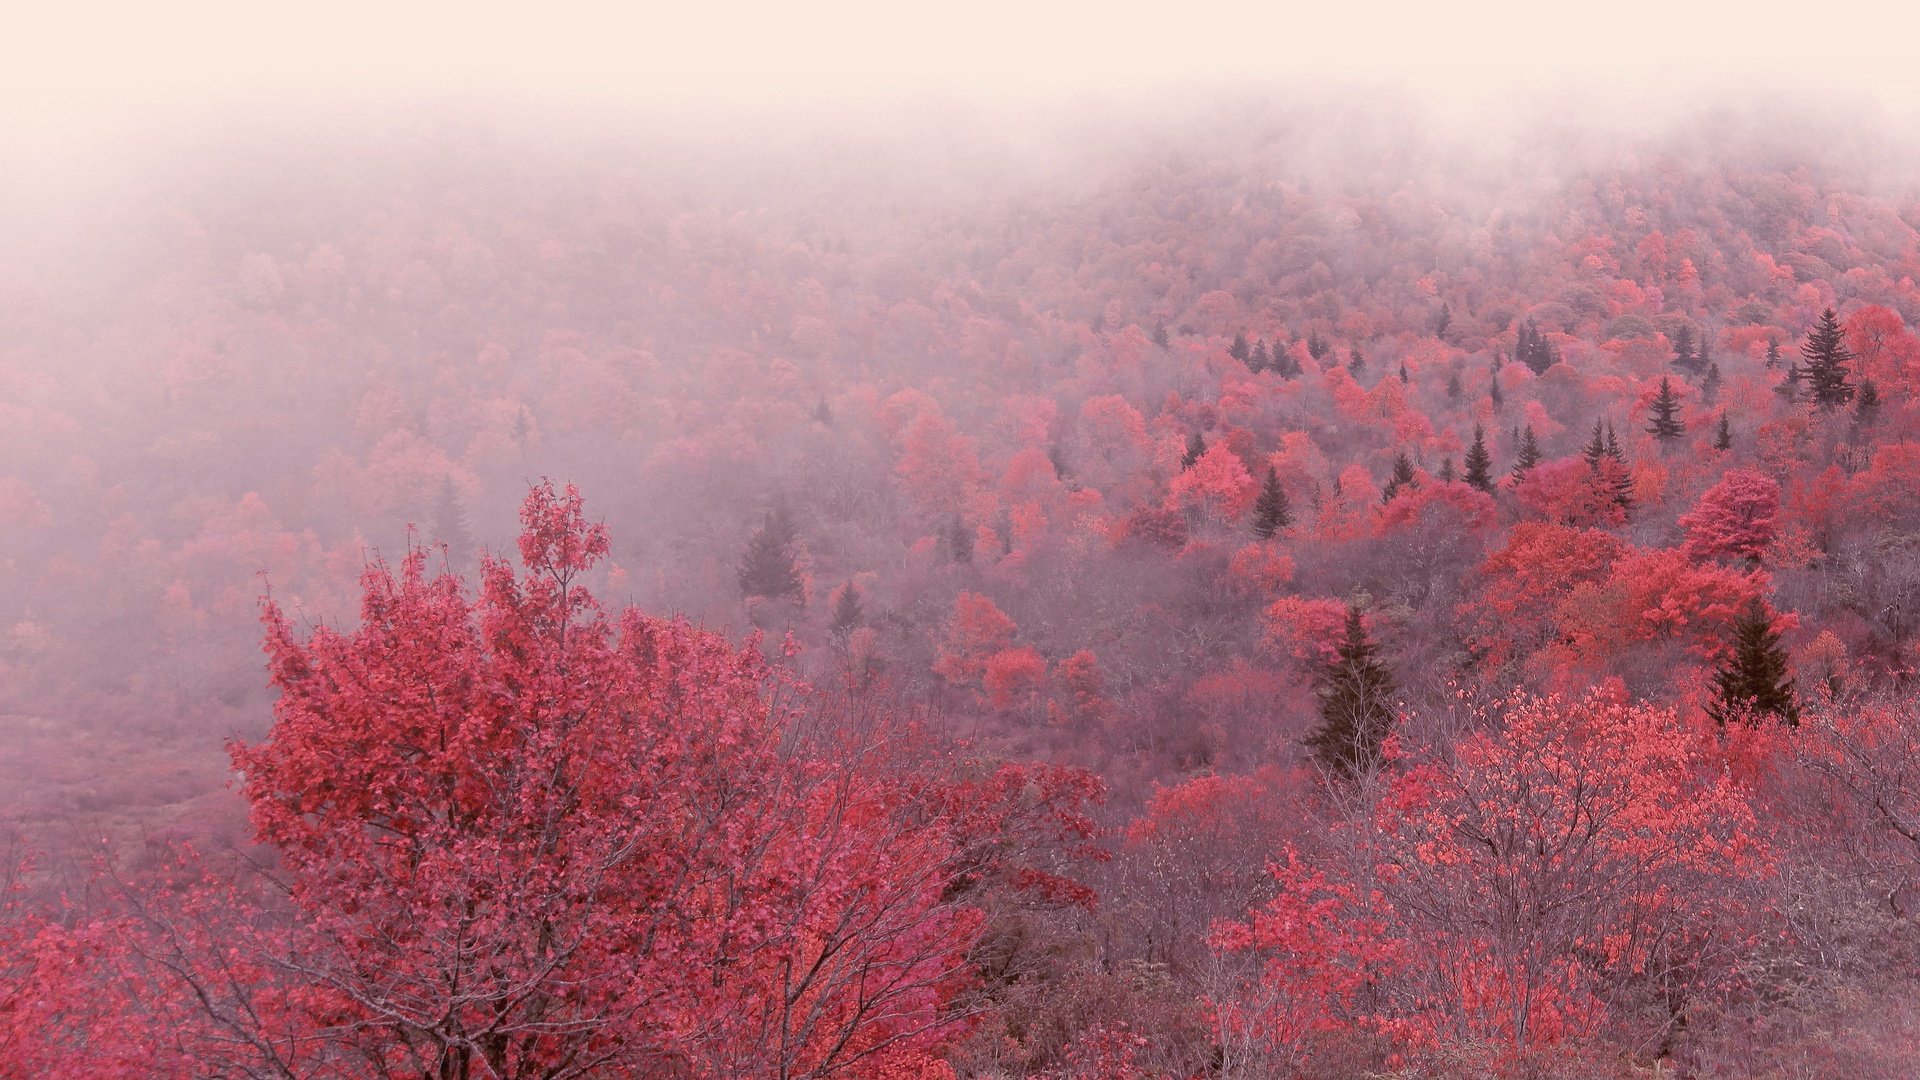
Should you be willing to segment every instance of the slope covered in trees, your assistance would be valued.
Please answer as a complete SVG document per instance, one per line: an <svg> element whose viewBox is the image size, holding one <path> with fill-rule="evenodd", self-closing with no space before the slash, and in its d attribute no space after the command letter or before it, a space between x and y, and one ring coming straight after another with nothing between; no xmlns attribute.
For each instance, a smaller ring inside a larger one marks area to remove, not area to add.
<svg viewBox="0 0 1920 1080"><path fill-rule="evenodd" d="M1725 117L1661 139L1523 132L1497 151L1399 119L1240 106L1051 139L1044 154L980 128L894 144L540 138L446 121L197 148L197 158L147 163L0 252L0 510L0 816L23 852L0 942L0 1068L30 1075L84 1045L100 1076L152 1052L258 1055L365 1071L624 1067L720 1074L779 1058L792 1075L1341 1076L1377 1069L1595 1076L1664 1064L1700 1075L1909 1076L1917 798L1912 672L1920 656L1920 201L1898 140L1840 130L1777 138ZM194 1004L209 942L233 936L247 951L246 997ZM252 842L272 884L182 852ZM635 997L641 938L662 949L659 999ZM606 526L589 525L572 498L527 485L548 474L576 482ZM1334 752L1340 671L1366 684ZM259 671L257 597L266 592L271 687ZM125 1044L89 1037L138 1005ZM587 591L658 617L574 606ZM86 890L98 852L121 884Z"/></svg>

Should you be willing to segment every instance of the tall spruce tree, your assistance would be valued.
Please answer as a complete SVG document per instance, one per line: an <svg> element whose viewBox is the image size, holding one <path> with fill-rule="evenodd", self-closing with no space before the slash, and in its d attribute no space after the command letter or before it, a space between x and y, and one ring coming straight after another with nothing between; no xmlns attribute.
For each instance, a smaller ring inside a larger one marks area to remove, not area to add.
<svg viewBox="0 0 1920 1080"><path fill-rule="evenodd" d="M1764 367L1769 370L1778 369L1781 359L1777 338L1768 338Z"/></svg>
<svg viewBox="0 0 1920 1080"><path fill-rule="evenodd" d="M829 624L830 635L837 641L843 642L864 622L864 612L860 594L850 579L843 586L837 596Z"/></svg>
<svg viewBox="0 0 1920 1080"><path fill-rule="evenodd" d="M1255 343L1247 363L1250 371L1257 374L1268 369L1272 366L1272 359L1267 342L1263 337Z"/></svg>
<svg viewBox="0 0 1920 1080"><path fill-rule="evenodd" d="M1237 332L1234 337L1229 349L1229 354L1236 360L1247 361L1251 355L1251 348L1244 332Z"/></svg>
<svg viewBox="0 0 1920 1080"><path fill-rule="evenodd" d="M1201 432L1196 431L1191 434L1186 446L1180 465L1181 471L1186 471L1192 468L1206 452L1208 448Z"/></svg>
<svg viewBox="0 0 1920 1080"><path fill-rule="evenodd" d="M1377 646L1369 639L1358 606L1349 606L1344 635L1334 659L1321 671L1315 693L1322 722L1303 740L1316 762L1340 779L1354 779L1370 772L1381 762L1382 746L1392 727L1395 684L1390 671L1377 659Z"/></svg>
<svg viewBox="0 0 1920 1080"><path fill-rule="evenodd" d="M1279 481L1276 468L1270 467L1266 476L1262 490L1254 505L1253 532L1261 540L1271 539L1274 535L1292 524L1290 505L1285 492Z"/></svg>
<svg viewBox="0 0 1920 1080"><path fill-rule="evenodd" d="M1495 489L1491 471L1491 457L1485 445L1484 428L1476 423L1473 441L1464 457L1466 483L1484 492L1490 493Z"/></svg>
<svg viewBox="0 0 1920 1080"><path fill-rule="evenodd" d="M1633 479L1631 469L1619 442L1612 422L1608 420L1606 427L1604 471L1607 475L1614 501L1623 511L1631 513L1634 505L1633 494Z"/></svg>
<svg viewBox="0 0 1920 1080"><path fill-rule="evenodd" d="M1350 373L1357 379L1364 373L1366 360L1358 346L1350 347L1347 367Z"/></svg>
<svg viewBox="0 0 1920 1080"><path fill-rule="evenodd" d="M1151 336L1152 343L1162 349L1170 348L1171 340L1167 325L1163 322L1157 322Z"/></svg>
<svg viewBox="0 0 1920 1080"><path fill-rule="evenodd" d="M1723 410L1720 415L1713 445L1716 450L1727 451L1732 448L1732 439L1728 415Z"/></svg>
<svg viewBox="0 0 1920 1080"><path fill-rule="evenodd" d="M1417 486L1417 481L1412 462L1403 449L1396 456L1388 483L1382 490L1382 503L1389 502L1403 490Z"/></svg>
<svg viewBox="0 0 1920 1080"><path fill-rule="evenodd" d="M803 592L792 549L798 535L784 503L777 502L765 515L751 537L736 575L743 597L789 598L798 599Z"/></svg>
<svg viewBox="0 0 1920 1080"><path fill-rule="evenodd" d="M1496 368L1490 373L1489 392L1490 403L1496 410L1502 407L1504 400L1504 396L1500 386L1498 369Z"/></svg>
<svg viewBox="0 0 1920 1080"><path fill-rule="evenodd" d="M1598 472L1606 455L1605 425L1603 420L1596 419L1591 437L1582 452L1583 459L1591 471Z"/></svg>
<svg viewBox="0 0 1920 1080"><path fill-rule="evenodd" d="M1516 483L1523 479L1542 459L1542 454L1534 431L1529 423L1523 430L1511 475Z"/></svg>
<svg viewBox="0 0 1920 1080"><path fill-rule="evenodd" d="M1788 676L1788 660L1766 606L1756 597L1744 608L1735 624L1731 654L1714 676L1715 698L1705 709L1722 727L1732 718L1756 726L1764 716L1772 716L1793 727L1798 725L1799 711L1794 692L1794 680Z"/></svg>
<svg viewBox="0 0 1920 1080"><path fill-rule="evenodd" d="M1680 402L1668 376L1661 376L1659 390L1650 407L1650 423L1647 430L1664 443L1669 443L1681 437L1686 429L1679 417Z"/></svg>
<svg viewBox="0 0 1920 1080"><path fill-rule="evenodd" d="M1682 323L1676 328L1672 338L1674 353L1671 363L1676 367L1688 372L1697 371L1698 357L1695 348L1693 330L1689 324Z"/></svg>
<svg viewBox="0 0 1920 1080"><path fill-rule="evenodd" d="M1845 347L1844 338L1833 309L1828 308L1823 313L1818 324L1811 332L1801 351L1807 362L1803 375L1806 386L1815 404L1824 411L1852 400L1855 389L1848 380L1849 371L1847 365L1855 356Z"/></svg>
<svg viewBox="0 0 1920 1080"><path fill-rule="evenodd" d="M1723 376L1717 362L1710 362L1701 383L1701 392L1702 400L1708 404L1714 403L1723 384Z"/></svg>
<svg viewBox="0 0 1920 1080"><path fill-rule="evenodd" d="M973 561L975 545L975 535L961 518L955 517L950 521L945 533L946 548L950 559L957 564L970 565Z"/></svg>
<svg viewBox="0 0 1920 1080"><path fill-rule="evenodd" d="M1863 426L1871 424L1877 415L1882 401L1876 385L1871 378L1864 378L1860 383L1854 405L1856 422Z"/></svg>

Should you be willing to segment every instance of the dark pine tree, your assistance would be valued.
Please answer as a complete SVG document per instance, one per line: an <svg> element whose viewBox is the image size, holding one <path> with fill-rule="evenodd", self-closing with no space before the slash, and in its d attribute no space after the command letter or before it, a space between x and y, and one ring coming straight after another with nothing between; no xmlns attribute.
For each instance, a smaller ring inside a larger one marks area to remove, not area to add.
<svg viewBox="0 0 1920 1080"><path fill-rule="evenodd" d="M1778 340L1771 337L1768 340L1764 367L1769 370L1778 369L1781 358Z"/></svg>
<svg viewBox="0 0 1920 1080"><path fill-rule="evenodd" d="M1301 365L1290 349L1276 341L1272 349L1271 358L1271 370L1286 380L1298 377L1302 371Z"/></svg>
<svg viewBox="0 0 1920 1080"><path fill-rule="evenodd" d="M803 592L792 549L798 535L784 503L777 503L764 516L760 525L751 537L736 574L743 597L787 598L798 599Z"/></svg>
<svg viewBox="0 0 1920 1080"><path fill-rule="evenodd" d="M959 517L955 517L946 530L946 546L951 561L968 566L973 562L975 542L974 534Z"/></svg>
<svg viewBox="0 0 1920 1080"><path fill-rule="evenodd" d="M1617 438L1613 424L1609 421L1606 425L1605 450L1605 459L1601 470L1606 474L1614 501L1623 511L1631 512L1634 506L1632 472Z"/></svg>
<svg viewBox="0 0 1920 1080"><path fill-rule="evenodd" d="M1668 377L1662 376L1659 390L1650 407L1650 423L1647 430L1664 443L1670 443L1684 435L1685 425L1679 418L1680 401Z"/></svg>
<svg viewBox="0 0 1920 1080"><path fill-rule="evenodd" d="M1180 464L1181 471L1186 471L1192 468L1206 452L1208 448L1201 432L1196 431L1191 434Z"/></svg>
<svg viewBox="0 0 1920 1080"><path fill-rule="evenodd" d="M1799 714L1793 679L1788 676L1788 659L1765 605L1758 598L1750 600L1735 624L1731 655L1715 675L1716 697L1705 709L1722 727L1733 718L1754 726L1770 715L1791 726L1797 726Z"/></svg>
<svg viewBox="0 0 1920 1080"><path fill-rule="evenodd" d="M1723 384L1723 377L1717 362L1710 362L1701 383L1701 390L1702 400L1708 404L1714 403Z"/></svg>
<svg viewBox="0 0 1920 1080"><path fill-rule="evenodd" d="M1606 455L1605 425L1604 421L1596 419L1591 438L1583 448L1582 454L1583 459L1590 470L1598 472Z"/></svg>
<svg viewBox="0 0 1920 1080"><path fill-rule="evenodd" d="M1457 473L1453 457L1449 456L1444 459L1437 475L1443 483L1453 483L1457 478Z"/></svg>
<svg viewBox="0 0 1920 1080"><path fill-rule="evenodd" d="M1698 371L1698 355L1695 350L1693 330L1690 325L1683 323L1676 328L1672 338L1674 353L1671 363L1676 367L1688 372Z"/></svg>
<svg viewBox="0 0 1920 1080"><path fill-rule="evenodd" d="M1560 359L1557 349L1540 333L1531 319L1523 328L1520 340L1516 347L1516 358L1537 375L1542 375Z"/></svg>
<svg viewBox="0 0 1920 1080"><path fill-rule="evenodd" d="M1457 399L1463 391L1461 376L1457 369L1449 373L1445 389L1449 399Z"/></svg>
<svg viewBox="0 0 1920 1080"><path fill-rule="evenodd" d="M1401 361L1398 368L1398 376L1399 380L1403 385L1407 385L1410 381L1409 373L1404 361Z"/></svg>
<svg viewBox="0 0 1920 1080"><path fill-rule="evenodd" d="M1519 441L1519 446L1511 475L1516 483L1522 480L1542 459L1542 453L1538 445L1535 433L1530 424L1524 428Z"/></svg>
<svg viewBox="0 0 1920 1080"><path fill-rule="evenodd" d="M1169 332L1165 322L1161 321L1156 323L1151 339L1155 345L1163 349L1169 348L1171 340Z"/></svg>
<svg viewBox="0 0 1920 1080"><path fill-rule="evenodd" d="M1270 467L1261 492L1254 505L1253 528L1255 535L1262 540L1270 539L1278 532L1289 527L1292 523L1290 504L1274 468Z"/></svg>
<svg viewBox="0 0 1920 1080"><path fill-rule="evenodd" d="M834 414L827 400L823 397L818 402L814 411L814 417L815 421L826 427L831 428L834 423Z"/></svg>
<svg viewBox="0 0 1920 1080"><path fill-rule="evenodd" d="M1363 373L1365 368L1365 359L1360 349L1356 346L1351 348L1347 367L1350 373L1358 379Z"/></svg>
<svg viewBox="0 0 1920 1080"><path fill-rule="evenodd" d="M1247 360L1247 365L1250 371L1256 374L1267 369L1272 366L1272 360L1267 343L1264 338L1256 341Z"/></svg>
<svg viewBox="0 0 1920 1080"><path fill-rule="evenodd" d="M844 642L864 621L864 612L860 594L850 579L843 586L837 596L829 624L829 632L836 641Z"/></svg>
<svg viewBox="0 0 1920 1080"><path fill-rule="evenodd" d="M1307 342L1308 353L1317 362L1325 359L1331 350L1332 345L1316 332L1310 332Z"/></svg>
<svg viewBox="0 0 1920 1080"><path fill-rule="evenodd" d="M1382 503L1389 502L1403 490L1418 486L1412 462L1403 449L1396 455L1389 481L1382 493Z"/></svg>
<svg viewBox="0 0 1920 1080"><path fill-rule="evenodd" d="M1468 484L1484 492L1490 493L1495 489L1491 471L1491 457L1486 447L1483 426L1476 424L1473 442L1464 456L1465 480Z"/></svg>
<svg viewBox="0 0 1920 1080"><path fill-rule="evenodd" d="M1235 359L1244 362L1251 357L1251 347L1243 332L1237 332L1234 337L1229 349L1229 354Z"/></svg>
<svg viewBox="0 0 1920 1080"><path fill-rule="evenodd" d="M1732 448L1732 439L1728 415L1723 411L1720 415L1713 445L1716 450L1727 451Z"/></svg>
<svg viewBox="0 0 1920 1080"><path fill-rule="evenodd" d="M1444 302L1432 319L1431 326L1434 337L1444 341L1452 321L1452 315L1450 306Z"/></svg>
<svg viewBox="0 0 1920 1080"><path fill-rule="evenodd" d="M1503 406L1504 398L1498 378L1499 373L1497 368L1490 372L1489 391L1489 399L1493 408L1497 410Z"/></svg>
<svg viewBox="0 0 1920 1080"><path fill-rule="evenodd" d="M1808 390L1815 404L1822 409L1830 409L1850 401L1854 395L1854 388L1848 380L1848 362L1856 357L1845 347L1843 335L1834 312L1830 307L1824 311L1817 326L1811 332L1801 351L1807 362L1803 375Z"/></svg>
<svg viewBox="0 0 1920 1080"><path fill-rule="evenodd" d="M1878 413L1882 401L1876 385L1871 378L1864 378L1860 383L1854 404L1856 421L1863 426L1871 424Z"/></svg>
<svg viewBox="0 0 1920 1080"><path fill-rule="evenodd" d="M1798 366L1797 361L1790 361L1787 372L1781 383L1774 388L1774 392L1779 394L1789 402L1798 402L1800 395L1804 374Z"/></svg>
<svg viewBox="0 0 1920 1080"><path fill-rule="evenodd" d="M1349 606L1344 637L1333 660L1322 670L1316 692L1321 722L1303 741L1315 760L1334 777L1348 780L1365 775L1379 765L1383 744L1392 727L1395 685L1390 671L1377 659L1377 646L1368 638L1358 607Z"/></svg>

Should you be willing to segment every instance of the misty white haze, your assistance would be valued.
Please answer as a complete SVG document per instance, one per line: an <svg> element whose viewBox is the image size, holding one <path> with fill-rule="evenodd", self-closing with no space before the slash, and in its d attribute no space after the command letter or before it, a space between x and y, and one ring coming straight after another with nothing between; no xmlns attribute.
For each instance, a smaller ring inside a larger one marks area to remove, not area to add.
<svg viewBox="0 0 1920 1080"><path fill-rule="evenodd" d="M1920 1063L1920 477L1920 10L1853 4L730 4L38 4L0 33L0 1080L153 1077L908 1080L1735 1080L1910 1080Z"/></svg>

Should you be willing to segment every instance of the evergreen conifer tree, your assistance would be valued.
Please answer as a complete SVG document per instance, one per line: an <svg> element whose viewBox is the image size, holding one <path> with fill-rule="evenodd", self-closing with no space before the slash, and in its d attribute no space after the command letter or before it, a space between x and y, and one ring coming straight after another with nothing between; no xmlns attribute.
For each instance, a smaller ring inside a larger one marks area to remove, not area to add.
<svg viewBox="0 0 1920 1080"><path fill-rule="evenodd" d="M1254 505L1253 529L1256 536L1264 541L1292 524L1290 505L1285 492L1278 479L1277 471L1270 466L1261 492Z"/></svg>
<svg viewBox="0 0 1920 1080"><path fill-rule="evenodd" d="M1605 459L1602 468L1607 476L1614 501L1623 511L1631 512L1634 504L1632 491L1633 481L1631 470L1616 435L1613 425L1610 421L1606 424Z"/></svg>
<svg viewBox="0 0 1920 1080"><path fill-rule="evenodd" d="M1446 385L1446 393L1449 399L1457 399L1463 391L1463 387L1459 371L1455 370L1449 373Z"/></svg>
<svg viewBox="0 0 1920 1080"><path fill-rule="evenodd" d="M1701 383L1702 400L1708 404L1714 403L1723 383L1723 377L1717 362L1711 362L1708 367Z"/></svg>
<svg viewBox="0 0 1920 1080"><path fill-rule="evenodd" d="M1454 459L1448 455L1443 461L1437 477L1444 483L1453 483L1457 478L1457 474Z"/></svg>
<svg viewBox="0 0 1920 1080"><path fill-rule="evenodd" d="M1320 336L1318 332L1314 331L1309 334L1307 345L1310 356L1316 361L1324 360L1333 346Z"/></svg>
<svg viewBox="0 0 1920 1080"><path fill-rule="evenodd" d="M949 555L953 562L969 566L973 561L975 542L973 532L967 528L963 520L957 517L950 522L946 532L946 544Z"/></svg>
<svg viewBox="0 0 1920 1080"><path fill-rule="evenodd" d="M1166 325L1163 321L1156 323L1152 336L1152 343L1163 349L1170 348L1170 335Z"/></svg>
<svg viewBox="0 0 1920 1080"><path fill-rule="evenodd" d="M1494 369L1490 374L1489 395L1491 405L1496 409L1501 408L1504 402L1504 397L1499 383L1498 370Z"/></svg>
<svg viewBox="0 0 1920 1080"><path fill-rule="evenodd" d="M1705 709L1723 727L1729 719L1738 719L1756 725L1762 717L1771 715L1791 726L1797 726L1799 712L1794 693L1794 680L1788 676L1788 659L1765 605L1757 598L1750 601L1735 624L1731 655L1715 674L1715 698Z"/></svg>
<svg viewBox="0 0 1920 1080"><path fill-rule="evenodd" d="M1256 374L1273 366L1267 341L1263 338L1255 342L1247 362L1250 371Z"/></svg>
<svg viewBox="0 0 1920 1080"><path fill-rule="evenodd" d="M1731 449L1732 439L1728 415L1723 411L1720 416L1713 445L1716 450L1727 451Z"/></svg>
<svg viewBox="0 0 1920 1080"><path fill-rule="evenodd" d="M1605 428L1603 420L1596 419L1591 438L1582 451L1583 459L1590 470L1598 472L1606 453Z"/></svg>
<svg viewBox="0 0 1920 1080"><path fill-rule="evenodd" d="M1251 349L1248 341L1245 336L1244 332L1237 332L1234 337L1229 349L1229 354L1236 360L1247 361L1251 355Z"/></svg>
<svg viewBox="0 0 1920 1080"><path fill-rule="evenodd" d="M1365 359L1360 349L1356 346L1351 348L1347 367L1350 373L1358 379L1363 373L1365 366Z"/></svg>
<svg viewBox="0 0 1920 1080"><path fill-rule="evenodd" d="M1683 323L1676 328L1672 338L1674 353L1671 363L1684 371L1697 371L1698 357L1695 350L1693 331L1690 325Z"/></svg>
<svg viewBox="0 0 1920 1080"><path fill-rule="evenodd" d="M1464 456L1465 480L1468 484L1484 492L1492 493L1494 487L1491 470L1491 457L1485 445L1483 426L1476 424L1473 442Z"/></svg>
<svg viewBox="0 0 1920 1080"><path fill-rule="evenodd" d="M1777 338L1770 337L1768 341L1764 367L1769 370L1773 370L1779 367L1781 357Z"/></svg>
<svg viewBox="0 0 1920 1080"><path fill-rule="evenodd" d="M1206 452L1208 448L1201 432L1196 431L1191 434L1181 461L1180 467L1183 472L1191 469Z"/></svg>
<svg viewBox="0 0 1920 1080"><path fill-rule="evenodd" d="M1389 502L1402 490L1418 486L1412 462L1403 449L1396 456L1388 484L1384 488L1382 494L1382 503Z"/></svg>
<svg viewBox="0 0 1920 1080"><path fill-rule="evenodd" d="M843 586L836 599L829 625L829 632L834 639L843 642L864 621L864 612L861 598L853 582L849 580Z"/></svg>
<svg viewBox="0 0 1920 1080"><path fill-rule="evenodd" d="M1521 436L1514 466L1511 471L1511 475L1516 483L1523 479L1541 461L1542 457L1535 433L1531 426L1527 424Z"/></svg>
<svg viewBox="0 0 1920 1080"><path fill-rule="evenodd" d="M1322 671L1316 692L1321 722L1303 742L1318 763L1339 779L1353 779L1371 772L1381 761L1381 748L1392 727L1395 686L1390 671L1377 659L1377 646L1368 638L1358 607L1349 606L1344 636L1334 659Z"/></svg>
<svg viewBox="0 0 1920 1080"><path fill-rule="evenodd" d="M1820 409L1829 409L1852 400L1855 388L1849 383L1847 363L1856 357L1845 347L1843 335L1833 309L1827 308L1800 351L1807 362L1803 377L1814 402Z"/></svg>
<svg viewBox="0 0 1920 1080"><path fill-rule="evenodd" d="M800 598L802 591L792 548L798 536L784 503L776 503L764 516L760 525L752 535L736 574L743 597Z"/></svg>
<svg viewBox="0 0 1920 1080"><path fill-rule="evenodd" d="M1665 444L1679 438L1685 432L1685 425L1678 417L1680 401L1668 377L1662 376L1658 393L1651 405L1649 431Z"/></svg>
<svg viewBox="0 0 1920 1080"><path fill-rule="evenodd" d="M1870 424L1877 415L1881 401L1877 387L1871 378L1865 378L1860 383L1855 401L1855 417L1857 422L1862 425Z"/></svg>
<svg viewBox="0 0 1920 1080"><path fill-rule="evenodd" d="M1398 368L1398 376L1399 380L1403 385L1407 385L1410 380L1409 373L1404 361L1401 361Z"/></svg>

